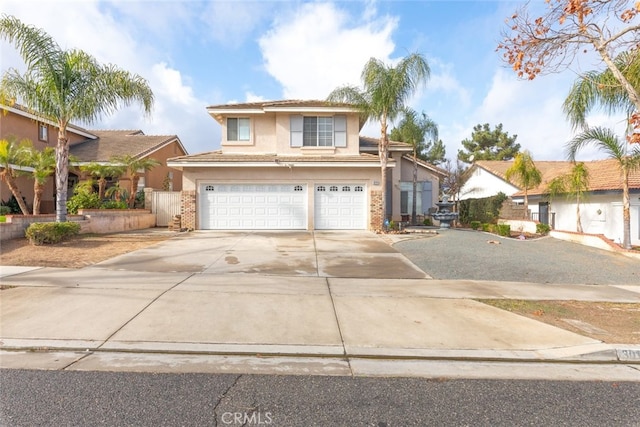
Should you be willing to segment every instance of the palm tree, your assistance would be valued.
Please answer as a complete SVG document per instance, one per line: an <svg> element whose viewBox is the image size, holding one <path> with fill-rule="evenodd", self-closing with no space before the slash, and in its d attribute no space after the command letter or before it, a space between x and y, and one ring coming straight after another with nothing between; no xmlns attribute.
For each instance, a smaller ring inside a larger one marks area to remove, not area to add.
<svg viewBox="0 0 640 427"><path fill-rule="evenodd" d="M131 179L131 190L129 194L128 204L130 208L134 208L135 199L141 171L143 173L150 170L155 167L160 165L161 163L154 159L150 158L140 158L129 155L125 155L112 158L112 162L122 165L128 172Z"/></svg>
<svg viewBox="0 0 640 427"><path fill-rule="evenodd" d="M552 179L547 186L547 191L551 198L561 194L566 194L567 198L571 199L575 198L576 204L576 231L583 234L583 228L581 222L580 202L584 200L589 189L589 175L588 170L583 162L575 163L570 172Z"/></svg>
<svg viewBox="0 0 640 427"><path fill-rule="evenodd" d="M528 190L534 188L540 184L542 180L542 177L540 172L535 165L531 155L526 149L525 151L517 154L512 165L505 171L505 176L507 180L511 180L512 177L524 190L524 218L528 220Z"/></svg>
<svg viewBox="0 0 640 427"><path fill-rule="evenodd" d="M80 167L81 170L88 173L92 176L97 179L98 187L98 193L100 200L104 199L107 181L106 178L111 178L120 177L125 171L125 166L113 164L102 164L95 162L90 163Z"/></svg>
<svg viewBox="0 0 640 427"><path fill-rule="evenodd" d="M606 153L610 159L615 159L619 168L623 190L623 247L626 249L631 249L630 213L629 173L640 168L640 148L636 146L632 150L627 143L616 136L613 130L607 128L595 127L586 130L572 139L567 145L567 154L570 160L574 161L578 151L585 146L590 145L594 145L600 150Z"/></svg>
<svg viewBox="0 0 640 427"><path fill-rule="evenodd" d="M421 84L425 84L430 75L430 68L422 55L415 53L404 58L395 66L390 66L375 58L371 58L365 65L361 74L363 89L352 86L343 86L332 91L328 97L330 102L344 102L354 105L361 113L362 118L368 120L378 120L381 126L378 148L381 170L382 221L386 218L387 169L389 141L388 134L388 125L405 109L405 105Z"/></svg>
<svg viewBox="0 0 640 427"><path fill-rule="evenodd" d="M574 129L587 127L586 122L586 116L597 106L604 108L608 113L623 112L631 117L638 112L638 108L631 99L627 90L609 68L604 71L591 70L585 73L576 80L563 104L564 111ZM614 60L615 65L634 90L640 90L640 56L637 51L620 53ZM637 127L632 128L637 131Z"/></svg>
<svg viewBox="0 0 640 427"><path fill-rule="evenodd" d="M44 30L24 24L15 17L3 15L0 21L0 37L15 45L27 67L25 74L21 75L16 69L10 69L5 72L0 83L0 103L11 104L17 101L44 120L55 122L59 130L56 148L56 221L61 222L66 221L69 144L67 136L67 125L73 121L92 123L102 115L111 113L122 107L139 101L148 115L151 111L154 98L147 81L140 76L131 74L112 65L102 65L91 55L79 50L63 50Z"/></svg>
<svg viewBox="0 0 640 427"><path fill-rule="evenodd" d="M413 173L413 188L412 201L411 224L414 225L417 223L417 173L418 169L417 164L418 154L427 148L424 137L429 136L432 142L438 140L438 128L436 123L423 112L420 118L413 109L406 109L403 119L396 128L392 129L390 135L391 139L407 143L411 145L412 149Z"/></svg>
<svg viewBox="0 0 640 427"><path fill-rule="evenodd" d="M28 140L22 140L18 145L14 140L6 139L0 139L0 180L4 181L16 200L24 216L25 215L29 215L29 210L15 181L17 174L16 166L19 166L22 160L21 157L21 152L23 145L29 142Z"/></svg>
<svg viewBox="0 0 640 427"><path fill-rule="evenodd" d="M32 168L31 175L34 180L34 188L33 215L39 215L42 196L44 191L44 187L49 177L55 173L55 150L51 147L45 147L42 151L35 149L32 145L24 146L20 154L24 164Z"/></svg>

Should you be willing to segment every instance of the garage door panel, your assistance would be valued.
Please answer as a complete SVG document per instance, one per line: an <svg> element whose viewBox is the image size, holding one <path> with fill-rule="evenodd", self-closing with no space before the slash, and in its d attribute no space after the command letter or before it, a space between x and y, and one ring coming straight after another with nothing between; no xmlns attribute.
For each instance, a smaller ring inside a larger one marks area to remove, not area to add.
<svg viewBox="0 0 640 427"><path fill-rule="evenodd" d="M367 213L366 207L367 199L364 185L358 184L330 184L328 185L320 184L315 186L314 195L315 199L314 220L316 229L366 229Z"/></svg>
<svg viewBox="0 0 640 427"><path fill-rule="evenodd" d="M200 189L200 197L199 216L201 229L306 229L307 215L307 209L306 186L301 184L201 184Z"/></svg>

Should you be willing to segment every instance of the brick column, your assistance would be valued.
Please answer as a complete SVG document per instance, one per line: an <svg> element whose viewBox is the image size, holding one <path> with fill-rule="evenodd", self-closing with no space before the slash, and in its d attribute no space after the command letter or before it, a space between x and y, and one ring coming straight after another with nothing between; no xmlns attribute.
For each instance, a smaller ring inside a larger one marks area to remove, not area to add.
<svg viewBox="0 0 640 427"><path fill-rule="evenodd" d="M190 230L194 230L196 226L196 190L189 190L187 191L181 191L181 227Z"/></svg>
<svg viewBox="0 0 640 427"><path fill-rule="evenodd" d="M369 228L370 230L378 232L383 230L383 205L382 192L378 190L371 190L370 216L370 221Z"/></svg>

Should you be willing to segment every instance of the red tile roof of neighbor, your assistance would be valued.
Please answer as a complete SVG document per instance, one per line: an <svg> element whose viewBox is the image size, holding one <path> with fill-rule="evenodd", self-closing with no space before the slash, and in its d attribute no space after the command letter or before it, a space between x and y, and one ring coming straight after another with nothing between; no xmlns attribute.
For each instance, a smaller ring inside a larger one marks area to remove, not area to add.
<svg viewBox="0 0 640 427"><path fill-rule="evenodd" d="M589 191L622 190L622 176L616 160L612 159L606 159L604 160L586 161L584 162L589 174ZM540 171L542 175L542 182L538 187L528 190L528 195L537 195L544 194L550 181L557 177L570 172L573 164L568 161L535 161L535 165ZM522 187L512 178L509 182L506 178L506 171L513 163L513 161L476 161L475 165L488 171L519 188ZM630 189L640 189L640 170L634 170L629 177L629 185ZM514 196L518 196L525 195L523 191L514 194Z"/></svg>
<svg viewBox="0 0 640 427"><path fill-rule="evenodd" d="M179 139L176 135L146 135L140 130L91 130L90 132L99 138L92 140L88 140L75 144L70 147L70 154L76 157L82 162L96 161L97 162L106 162L115 156L130 155L136 157L144 157L170 143L176 141L184 152L186 152Z"/></svg>

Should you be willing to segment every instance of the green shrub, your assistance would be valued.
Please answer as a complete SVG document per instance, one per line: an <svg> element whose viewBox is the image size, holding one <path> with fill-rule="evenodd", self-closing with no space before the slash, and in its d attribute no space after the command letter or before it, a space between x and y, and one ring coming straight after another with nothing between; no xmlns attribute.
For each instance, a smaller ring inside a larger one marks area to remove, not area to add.
<svg viewBox="0 0 640 427"><path fill-rule="evenodd" d="M11 209L9 206L1 205L0 206L0 215L4 216L5 215L11 214Z"/></svg>
<svg viewBox="0 0 640 427"><path fill-rule="evenodd" d="M496 226L498 235L508 237L511 235L510 225L508 224L497 224Z"/></svg>
<svg viewBox="0 0 640 427"><path fill-rule="evenodd" d="M0 223L5 223L6 221L6 216L2 215L0 215Z"/></svg>
<svg viewBox="0 0 640 427"><path fill-rule="evenodd" d="M397 229L397 225L395 221L391 220L389 223L389 230L395 230Z"/></svg>
<svg viewBox="0 0 640 427"><path fill-rule="evenodd" d="M499 193L495 196L479 199L469 199L458 201L459 211L459 221L464 224L469 224L473 221L479 221L482 223L494 223L498 220L499 212L503 203L508 197L503 193Z"/></svg>
<svg viewBox="0 0 640 427"><path fill-rule="evenodd" d="M481 222L479 221L471 221L470 225L473 230L478 230L480 228L481 224Z"/></svg>
<svg viewBox="0 0 640 427"><path fill-rule="evenodd" d="M536 225L536 233L539 234L544 235L548 234L551 229L551 228L548 224L538 223Z"/></svg>
<svg viewBox="0 0 640 427"><path fill-rule="evenodd" d="M431 218L430 217L423 219L423 225L428 226L433 226L433 222Z"/></svg>
<svg viewBox="0 0 640 427"><path fill-rule="evenodd" d="M490 230L490 224L488 223L483 223L481 224L482 230L482 231L487 232L491 231Z"/></svg>
<svg viewBox="0 0 640 427"><path fill-rule="evenodd" d="M7 214L22 214L22 212L16 198L12 195L5 203L3 200L0 204L2 206L9 209L9 213L8 211ZM23 196L22 198L25 202L26 204L26 200Z"/></svg>
<svg viewBox="0 0 640 427"><path fill-rule="evenodd" d="M26 229L25 234L30 243L34 245L53 244L58 243L71 237L78 234L80 230L80 226L78 223L70 222L50 222L46 223L33 223Z"/></svg>
<svg viewBox="0 0 640 427"><path fill-rule="evenodd" d="M128 209L128 204L124 201L109 200L104 202L103 202L100 208L105 209Z"/></svg>
<svg viewBox="0 0 640 427"><path fill-rule="evenodd" d="M102 203L97 193L89 192L85 190L76 191L76 192L67 202L67 209L69 213L73 214L77 214L79 209L98 209L101 207Z"/></svg>

